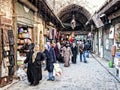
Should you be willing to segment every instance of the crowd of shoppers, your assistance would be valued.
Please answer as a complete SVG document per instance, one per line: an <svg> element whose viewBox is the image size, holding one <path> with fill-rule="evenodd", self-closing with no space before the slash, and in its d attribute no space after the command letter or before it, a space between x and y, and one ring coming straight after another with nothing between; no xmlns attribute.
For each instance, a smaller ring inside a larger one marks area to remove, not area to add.
<svg viewBox="0 0 120 90"><path fill-rule="evenodd" d="M30 45L31 48L26 49L23 51L27 51L27 57L24 63L28 63L27 70L27 74L28 80L30 83L30 85L36 85L40 83L38 82L42 79L42 75L41 62L44 61L45 61L46 66L45 70L49 71L48 72L48 79L46 80L50 81L54 81L55 79L54 75L53 74L54 67L54 63L59 62L64 63L64 67L69 67L70 65L70 61L74 64L78 63L77 62L77 55L79 55L80 59L79 59L81 63L82 61L87 64L87 59L85 58L89 58L89 55L91 46L89 42L89 40L82 40L84 41L80 40L79 44L78 42L77 44L75 41L71 43L72 42L67 41L61 42L63 43L58 42L54 43L53 41L49 41L46 43L44 51L42 52L39 51L39 46L37 45L31 44L31 42L27 45Z"/></svg>

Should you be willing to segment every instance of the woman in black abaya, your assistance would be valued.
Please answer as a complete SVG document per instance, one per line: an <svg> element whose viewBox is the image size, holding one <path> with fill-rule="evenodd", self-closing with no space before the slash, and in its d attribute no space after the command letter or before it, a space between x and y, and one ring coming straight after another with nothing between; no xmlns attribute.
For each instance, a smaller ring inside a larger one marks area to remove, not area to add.
<svg viewBox="0 0 120 90"><path fill-rule="evenodd" d="M30 83L30 85L35 85L39 84L39 82L42 78L41 62L42 61L44 60L44 57L42 53L40 52L39 51L39 46L37 45L35 45L34 50L29 52L27 55L27 57L24 63L28 63L27 74L28 80Z"/></svg>

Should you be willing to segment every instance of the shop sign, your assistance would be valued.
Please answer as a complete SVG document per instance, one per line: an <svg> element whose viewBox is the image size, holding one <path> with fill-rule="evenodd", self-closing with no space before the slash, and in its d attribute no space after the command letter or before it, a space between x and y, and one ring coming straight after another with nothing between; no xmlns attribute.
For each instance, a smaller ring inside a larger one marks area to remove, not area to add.
<svg viewBox="0 0 120 90"><path fill-rule="evenodd" d="M104 26L104 25L100 18L98 14L95 14L92 18L97 28L99 28L103 26Z"/></svg>
<svg viewBox="0 0 120 90"><path fill-rule="evenodd" d="M109 39L113 39L114 37L114 27L111 27L109 33Z"/></svg>
<svg viewBox="0 0 120 90"><path fill-rule="evenodd" d="M11 27L12 23L12 20L4 17L1 17L0 24L6 25L10 25Z"/></svg>

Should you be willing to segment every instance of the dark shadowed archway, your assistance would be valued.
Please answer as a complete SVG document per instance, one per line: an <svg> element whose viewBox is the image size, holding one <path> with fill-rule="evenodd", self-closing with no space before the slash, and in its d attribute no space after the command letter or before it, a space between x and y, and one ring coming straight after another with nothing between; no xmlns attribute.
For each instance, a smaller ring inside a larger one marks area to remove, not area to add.
<svg viewBox="0 0 120 90"><path fill-rule="evenodd" d="M80 6L75 4L72 4L67 6L58 13L58 16L64 25L66 27L62 30L65 31L73 31L72 27L71 26L71 21L73 17L73 14L75 16L76 26L74 29L74 31L80 31L81 33L84 32L86 33L90 31L91 30L89 25L87 26L86 27L86 23L90 18L91 16L89 12L84 8Z"/></svg>

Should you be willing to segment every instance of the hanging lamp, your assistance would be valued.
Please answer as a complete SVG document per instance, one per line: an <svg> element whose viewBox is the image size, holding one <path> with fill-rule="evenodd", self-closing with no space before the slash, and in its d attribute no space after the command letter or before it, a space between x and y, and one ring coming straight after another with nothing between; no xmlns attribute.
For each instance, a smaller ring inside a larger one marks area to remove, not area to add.
<svg viewBox="0 0 120 90"><path fill-rule="evenodd" d="M76 26L75 15L72 16L71 26L73 30L74 30L74 29Z"/></svg>

